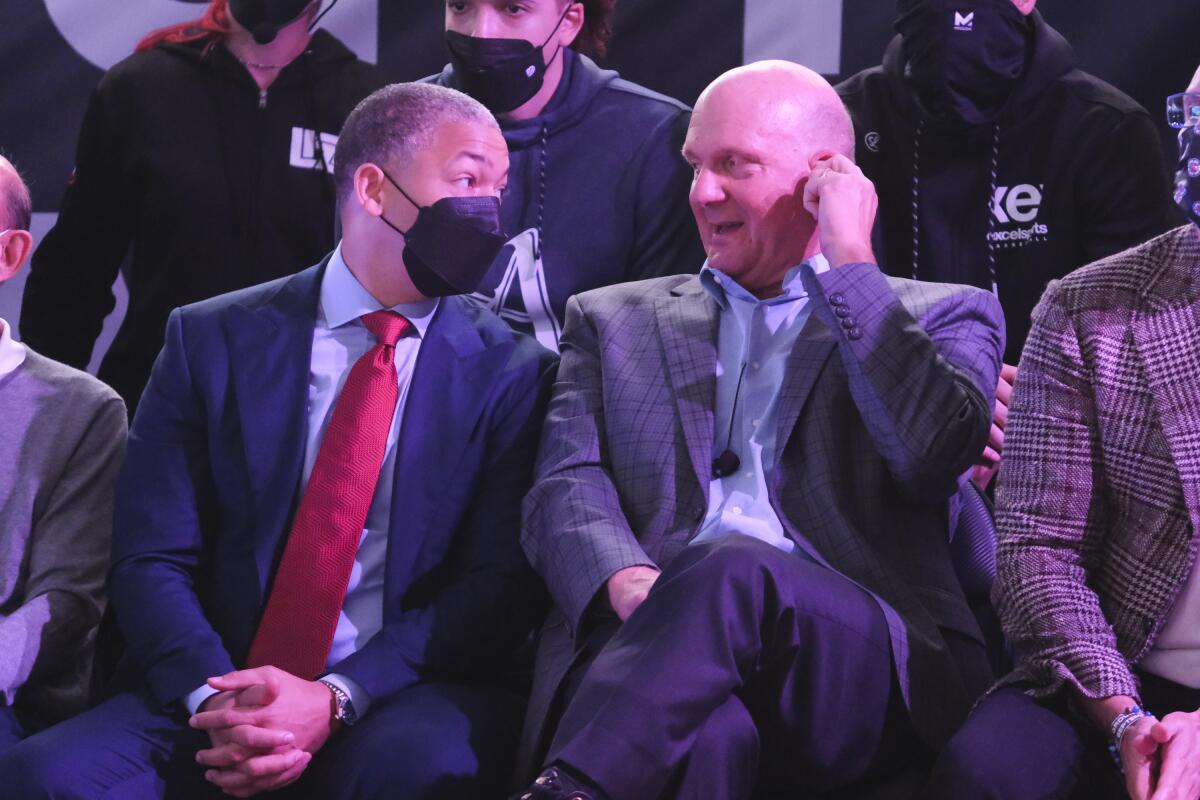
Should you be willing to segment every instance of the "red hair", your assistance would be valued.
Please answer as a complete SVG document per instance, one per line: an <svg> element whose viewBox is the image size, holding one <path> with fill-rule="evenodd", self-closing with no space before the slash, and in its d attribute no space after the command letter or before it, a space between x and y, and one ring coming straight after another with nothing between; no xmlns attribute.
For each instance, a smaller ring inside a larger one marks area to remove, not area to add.
<svg viewBox="0 0 1200 800"><path fill-rule="evenodd" d="M151 32L138 42L134 52L142 52L165 42L185 42L202 41L206 42L206 48L214 45L233 30L228 13L228 0L212 0L203 16L197 19L165 27Z"/></svg>

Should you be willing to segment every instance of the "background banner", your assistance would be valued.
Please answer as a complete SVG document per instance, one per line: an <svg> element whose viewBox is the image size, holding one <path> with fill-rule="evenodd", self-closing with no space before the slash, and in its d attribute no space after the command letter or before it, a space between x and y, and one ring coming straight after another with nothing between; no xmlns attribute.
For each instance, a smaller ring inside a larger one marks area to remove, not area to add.
<svg viewBox="0 0 1200 800"><path fill-rule="evenodd" d="M15 161L30 183L36 211L34 235L39 239L53 222L72 163L79 127L86 103L105 69L128 55L139 38L153 28L199 16L205 3L192 0L0 0L0 150ZM601 62L627 78L691 103L706 84L729 67L764 58L787 58L813 67L835 81L879 62L892 32L895 0L620 0L609 56ZM1131 3L1126 0L1041 0L1037 8L1074 46L1080 67L1120 87L1160 118L1165 95L1184 90L1200 59L1195 33L1200 32L1200 3L1188 0ZM365 59L382 64L398 80L416 79L440 70L446 60L442 36L444 4L430 0L341 0L322 24ZM0 316L16 325L23 281L23 275L0 287ZM94 368L124 310L123 287L118 286L118 303L93 356ZM1175 159L1170 130L1161 126L1168 164Z"/></svg>

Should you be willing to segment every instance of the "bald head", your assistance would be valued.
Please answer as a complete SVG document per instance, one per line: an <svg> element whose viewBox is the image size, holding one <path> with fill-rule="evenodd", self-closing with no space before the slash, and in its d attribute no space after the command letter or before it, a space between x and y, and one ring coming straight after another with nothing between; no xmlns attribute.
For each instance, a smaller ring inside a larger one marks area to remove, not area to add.
<svg viewBox="0 0 1200 800"><path fill-rule="evenodd" d="M0 218L0 230L28 230L31 224L32 207L30 193L24 181L12 163L0 155Z"/></svg>
<svg viewBox="0 0 1200 800"><path fill-rule="evenodd" d="M831 85L818 73L801 65L781 60L766 60L733 69L720 76L704 90L696 104L696 113L702 115L710 109L740 117L747 128L782 145L810 153L826 150L854 158L853 125L843 103Z"/></svg>
<svg viewBox="0 0 1200 800"><path fill-rule="evenodd" d="M695 172L689 198L710 266L737 280L744 288L761 296L777 291L786 271L814 253L818 242L816 221L804 207L803 193L815 159L833 154L853 158L853 127L842 102L828 82L810 69L786 61L763 61L728 71L706 88L696 103L682 153Z"/></svg>

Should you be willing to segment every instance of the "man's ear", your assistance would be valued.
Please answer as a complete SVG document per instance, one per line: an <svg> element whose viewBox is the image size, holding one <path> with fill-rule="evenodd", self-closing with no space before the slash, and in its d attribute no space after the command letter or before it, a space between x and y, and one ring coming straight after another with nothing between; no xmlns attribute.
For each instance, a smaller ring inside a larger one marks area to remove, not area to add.
<svg viewBox="0 0 1200 800"><path fill-rule="evenodd" d="M360 165L353 175L353 194L355 199L366 212L375 216L379 216L383 214L382 191L385 178L381 169L374 164L368 162Z"/></svg>
<svg viewBox="0 0 1200 800"><path fill-rule="evenodd" d="M0 236L0 283L8 280L16 274L32 248L32 235L26 230L10 230Z"/></svg>
<svg viewBox="0 0 1200 800"><path fill-rule="evenodd" d="M569 47L575 40L582 30L586 13L584 3L571 0L571 4L564 17L560 31L560 42L563 47Z"/></svg>

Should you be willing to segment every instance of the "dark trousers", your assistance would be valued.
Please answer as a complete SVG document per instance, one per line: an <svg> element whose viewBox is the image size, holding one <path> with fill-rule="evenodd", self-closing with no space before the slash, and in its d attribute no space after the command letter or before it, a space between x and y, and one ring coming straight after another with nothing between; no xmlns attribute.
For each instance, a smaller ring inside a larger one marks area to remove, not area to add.
<svg viewBox="0 0 1200 800"><path fill-rule="evenodd" d="M1126 797L1123 780L1107 752L1107 738L1085 720L1071 713L1063 696L1037 701L1018 689L1009 688L994 692L977 708L937 758L925 796L935 799L979 798L983 800L1024 800L1028 798L1055 798L1065 800L1116 800ZM1200 692L1141 671L1143 704L1160 717L1175 711L1194 711L1200 707Z"/></svg>
<svg viewBox="0 0 1200 800"><path fill-rule="evenodd" d="M0 706L0 756L25 738L26 734L25 726L16 711L11 706Z"/></svg>
<svg viewBox="0 0 1200 800"><path fill-rule="evenodd" d="M523 700L502 690L444 684L422 684L376 703L357 725L342 730L316 755L302 779L283 793L290 798L382 798L503 797L510 771L523 707ZM183 711L157 707L146 693L124 693L75 718L29 738L0 757L0 798L16 800L47 798L58 800L141 800L145 798L224 798L220 791L203 780L203 769L194 760L196 751L209 746L208 734L188 728Z"/></svg>
<svg viewBox="0 0 1200 800"><path fill-rule="evenodd" d="M778 795L792 797L827 795L924 758L898 694L885 618L874 600L850 581L814 563L746 537L734 536L689 547L669 564L642 606L625 622L597 656L567 706L547 759L579 771L615 800L673 797L740 798Z"/></svg>

